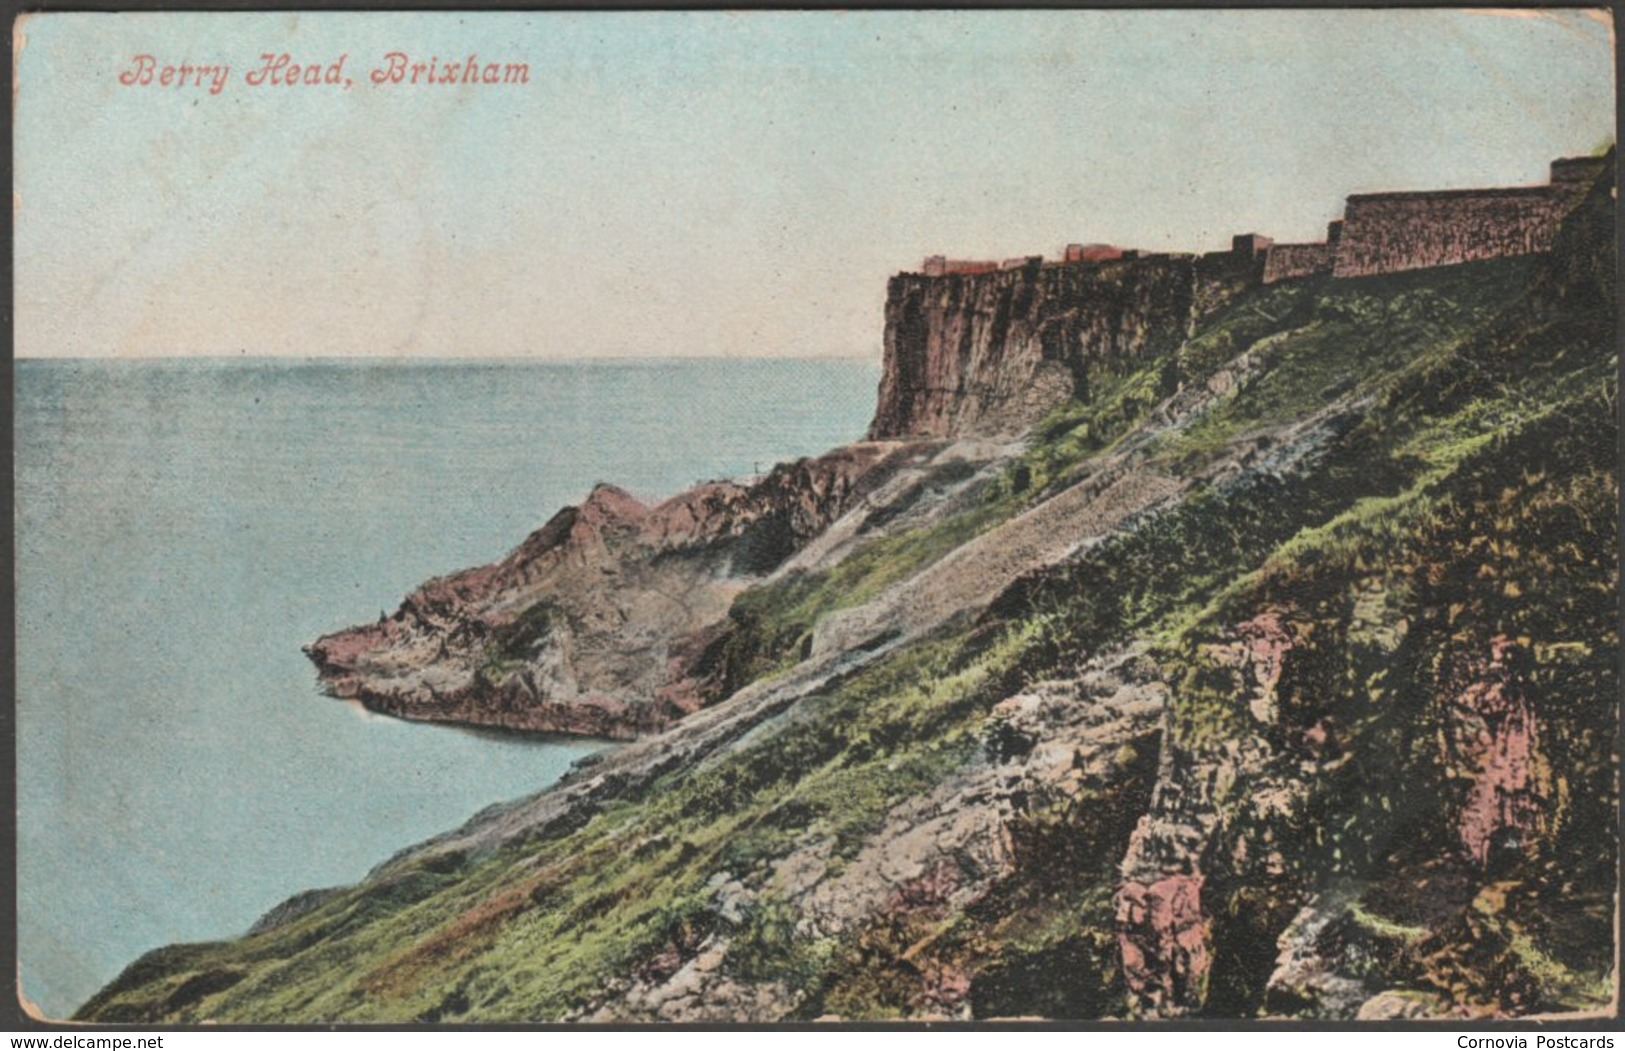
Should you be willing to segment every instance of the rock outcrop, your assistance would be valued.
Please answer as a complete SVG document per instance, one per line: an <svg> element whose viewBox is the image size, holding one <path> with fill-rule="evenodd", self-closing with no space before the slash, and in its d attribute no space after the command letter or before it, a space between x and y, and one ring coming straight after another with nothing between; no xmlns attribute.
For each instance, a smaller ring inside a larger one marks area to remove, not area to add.
<svg viewBox="0 0 1625 1051"><path fill-rule="evenodd" d="M1143 805L1148 778L1141 756L1155 754L1164 689L1138 651L1104 655L1066 678L1039 683L997 705L976 759L933 791L890 810L856 855L842 860L833 841L818 838L778 861L757 887L720 877L708 888L719 914L740 919L769 912L782 916L795 937L812 941L854 936L892 944L919 985L908 999L912 1015L944 1019L972 1017L972 990L989 963L967 955L932 934L948 918L984 899L1034 858L1029 827L1041 815L1069 812L1121 797L1124 812ZM806 997L778 982L739 981L737 963L742 940L718 933L688 954L674 954L667 965L643 972L608 1000L576 1017L591 1022L671 1022L768 1021L784 1018ZM1121 840L1104 839L1099 848L1120 850Z"/></svg>
<svg viewBox="0 0 1625 1051"><path fill-rule="evenodd" d="M1458 824L1462 846L1479 867L1500 869L1545 836L1556 808L1555 788L1548 763L1541 749L1539 720L1527 694L1527 671L1534 661L1524 648L1502 635L1491 639L1489 656L1462 660L1461 684L1449 701L1450 711L1446 734L1447 762L1471 785Z"/></svg>
<svg viewBox="0 0 1625 1051"><path fill-rule="evenodd" d="M712 481L649 508L616 486L599 485L580 506L563 509L501 562L430 581L406 598L392 616L319 638L306 649L328 693L401 718L621 739L659 730L706 701L686 672L706 643L705 628L725 618L734 596L760 579L905 466L931 453L931 447L860 442L815 459L783 464L753 483Z"/></svg>

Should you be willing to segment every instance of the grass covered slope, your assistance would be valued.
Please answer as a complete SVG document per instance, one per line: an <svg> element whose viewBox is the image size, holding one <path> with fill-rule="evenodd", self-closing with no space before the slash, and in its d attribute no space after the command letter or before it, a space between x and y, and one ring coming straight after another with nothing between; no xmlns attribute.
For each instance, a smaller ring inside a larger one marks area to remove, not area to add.
<svg viewBox="0 0 1625 1051"><path fill-rule="evenodd" d="M1600 1010L1613 998L1618 721L1616 387L1612 205L1604 186L1569 224L1554 255L1374 278L1293 282L1250 291L1170 350L1090 376L1091 401L1065 406L969 505L862 544L836 565L776 576L738 598L716 648L730 697L535 800L493 810L454 835L383 864L365 883L298 901L240 940L158 949L84 1005L78 1017L109 1022L879 1019L913 1017L1454 1017ZM1021 567L981 606L883 631L868 649L819 658L840 623L938 577L981 573L1036 524L1048 535L1076 524L1060 558ZM1090 518L1088 508L1117 498L1122 515Z"/></svg>

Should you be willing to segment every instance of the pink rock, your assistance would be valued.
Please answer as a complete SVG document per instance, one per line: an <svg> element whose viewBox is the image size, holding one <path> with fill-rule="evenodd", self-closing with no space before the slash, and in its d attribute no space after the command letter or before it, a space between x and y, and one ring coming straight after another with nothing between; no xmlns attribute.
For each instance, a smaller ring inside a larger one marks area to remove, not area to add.
<svg viewBox="0 0 1625 1051"><path fill-rule="evenodd" d="M1133 999L1161 1014L1176 1014L1198 1006L1210 966L1210 922L1201 909L1202 875L1175 874L1147 884L1129 879L1118 889L1116 924L1125 980Z"/></svg>
<svg viewBox="0 0 1625 1051"><path fill-rule="evenodd" d="M1522 678L1516 668L1522 647L1502 634L1490 640L1489 658L1475 657L1461 662L1456 679L1460 684L1449 706L1450 722L1447 738L1451 764L1474 779L1457 824L1463 848L1481 865L1489 864L1494 843L1505 838L1524 845L1539 837L1547 826L1551 791L1540 756L1539 720L1525 693Z"/></svg>
<svg viewBox="0 0 1625 1051"><path fill-rule="evenodd" d="M1283 672L1287 654L1295 647L1296 641L1284 611L1271 609L1235 626L1232 641L1207 646L1206 653L1216 663L1236 670L1239 676L1238 687L1255 719L1265 723L1274 721L1277 714L1277 689Z"/></svg>

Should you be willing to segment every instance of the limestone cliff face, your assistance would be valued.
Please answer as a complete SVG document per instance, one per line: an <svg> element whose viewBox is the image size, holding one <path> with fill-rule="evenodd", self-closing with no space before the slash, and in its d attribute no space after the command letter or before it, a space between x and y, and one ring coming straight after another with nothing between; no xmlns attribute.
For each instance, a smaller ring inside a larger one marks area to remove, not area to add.
<svg viewBox="0 0 1625 1051"><path fill-rule="evenodd" d="M1091 374L1178 346L1194 321L1220 306L1261 277L1261 258L1248 253L1219 253L1207 256L1169 255L1099 264L1038 264L986 274L899 274L890 281L886 306L883 376L869 438L934 437L1023 433L1053 408L1070 398L1088 399Z"/></svg>

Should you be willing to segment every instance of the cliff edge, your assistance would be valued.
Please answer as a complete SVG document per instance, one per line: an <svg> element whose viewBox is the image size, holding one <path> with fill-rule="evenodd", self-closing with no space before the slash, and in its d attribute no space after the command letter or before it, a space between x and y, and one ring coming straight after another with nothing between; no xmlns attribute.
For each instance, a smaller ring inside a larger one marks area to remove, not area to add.
<svg viewBox="0 0 1625 1051"><path fill-rule="evenodd" d="M1196 324L1262 277L1263 258L1247 249L1204 255L1159 255L1088 266L1045 264L1035 259L1020 267L987 274L898 274L889 283L885 312L883 375L869 436L872 440L981 434L1024 434L1051 410L1071 399L1089 401L1092 378L1166 352L1179 344Z"/></svg>

